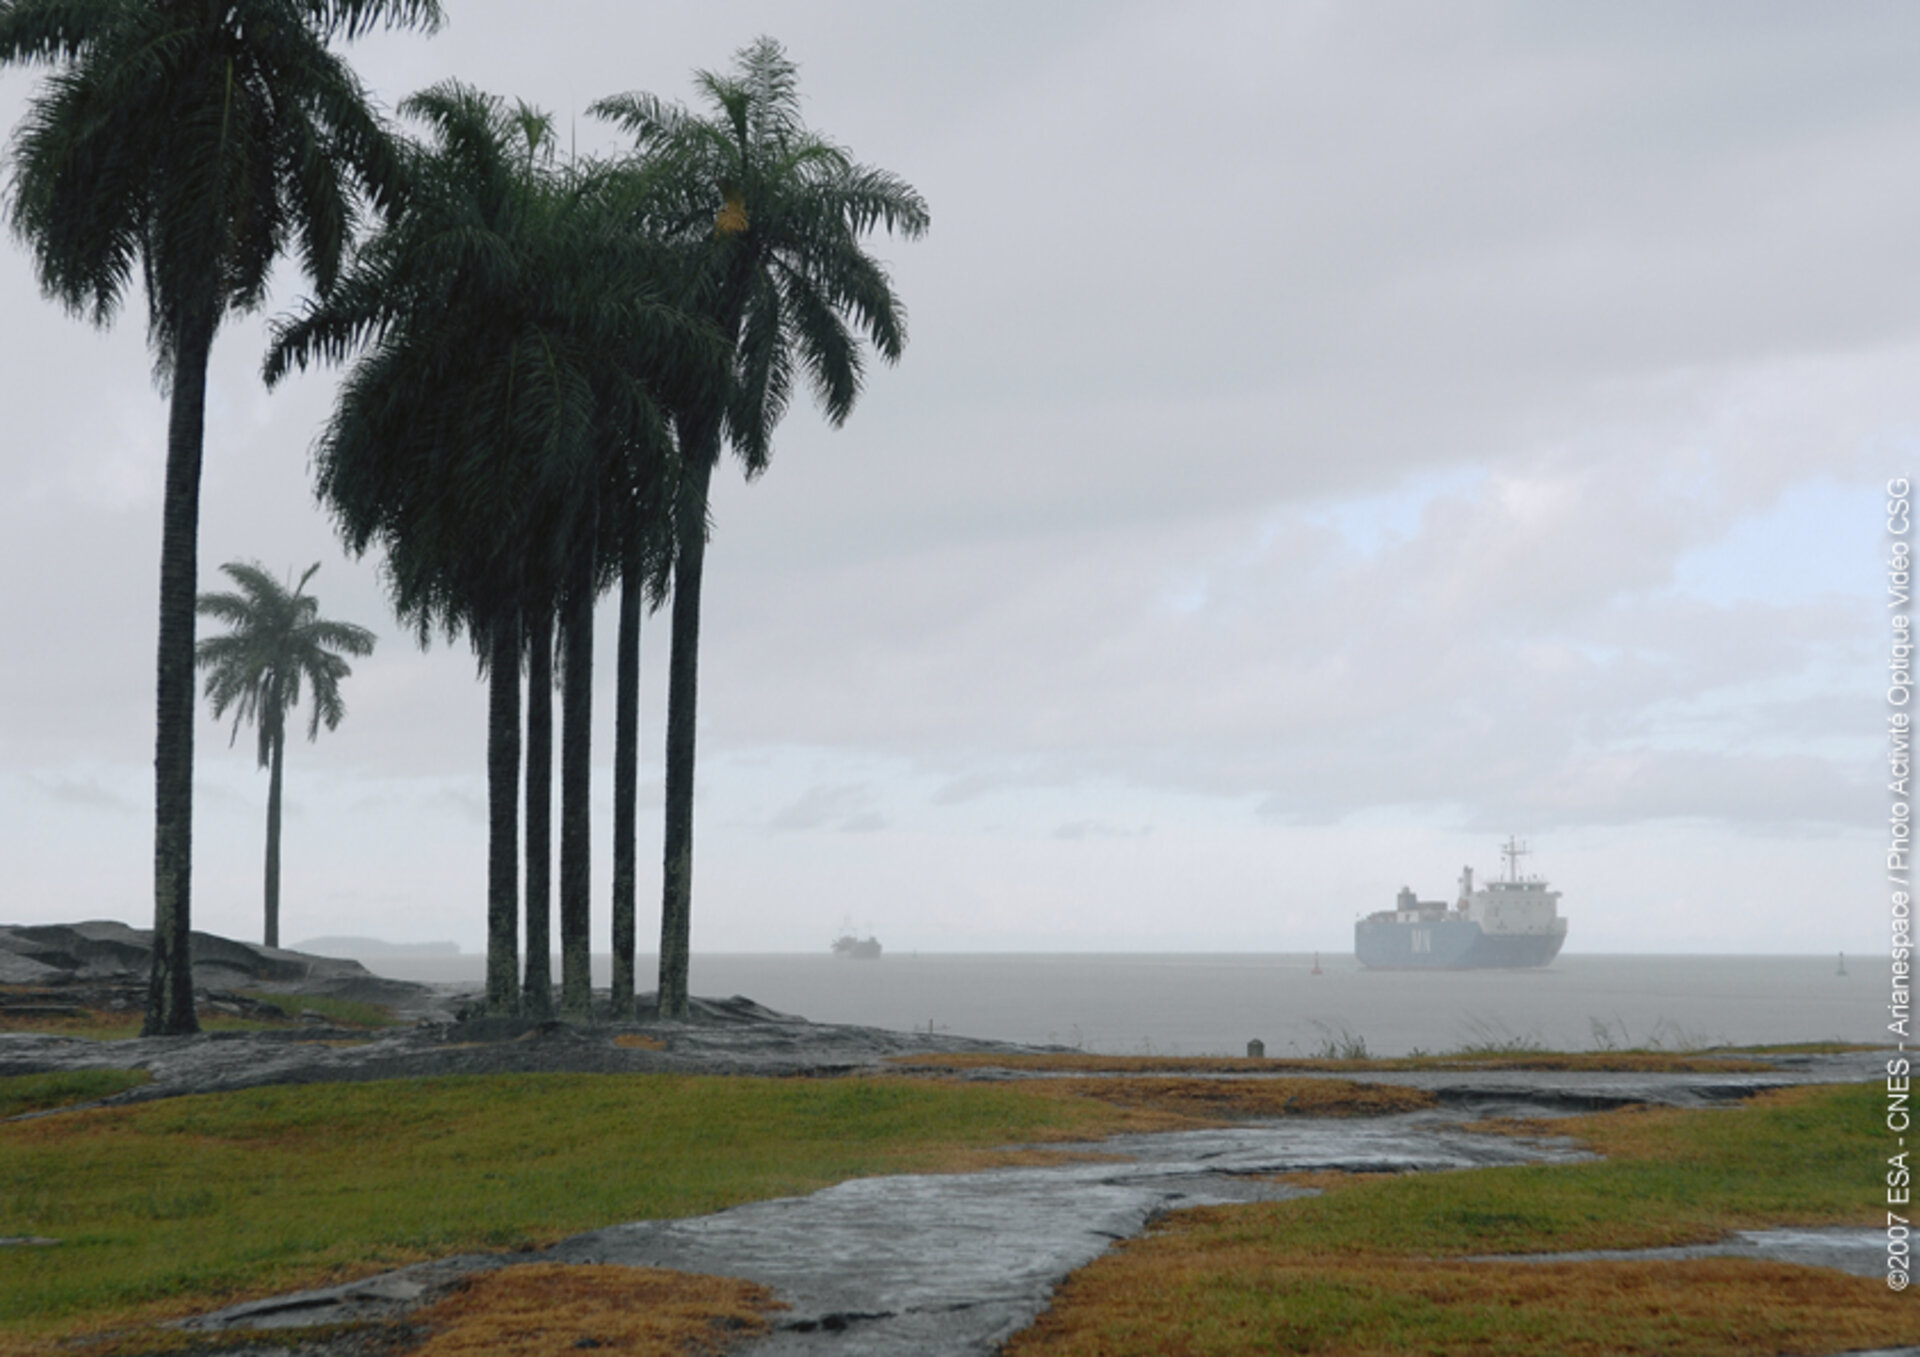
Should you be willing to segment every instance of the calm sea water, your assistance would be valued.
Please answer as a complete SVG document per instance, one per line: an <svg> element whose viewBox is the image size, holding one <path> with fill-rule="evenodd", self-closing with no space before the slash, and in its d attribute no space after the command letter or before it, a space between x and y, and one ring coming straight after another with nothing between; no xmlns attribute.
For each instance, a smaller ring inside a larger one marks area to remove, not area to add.
<svg viewBox="0 0 1920 1357"><path fill-rule="evenodd" d="M1887 989L1885 960L1849 959L1842 977L1835 957L1565 955L1539 971L1369 972L1348 956L1305 955L889 954L874 962L828 956L716 954L691 959L691 991L702 996L744 995L769 1007L820 1021L1074 1046L1101 1053L1242 1054L1249 1039L1262 1039L1270 1055L1310 1054L1357 1037L1377 1056L1522 1040L1573 1051L1613 1045L1761 1044L1820 1040L1885 1041ZM481 982L484 964L479 957L393 954L363 957L376 972L417 980ZM656 959L642 956L637 964L642 988L650 988ZM595 957L596 984L607 984L608 958Z"/></svg>

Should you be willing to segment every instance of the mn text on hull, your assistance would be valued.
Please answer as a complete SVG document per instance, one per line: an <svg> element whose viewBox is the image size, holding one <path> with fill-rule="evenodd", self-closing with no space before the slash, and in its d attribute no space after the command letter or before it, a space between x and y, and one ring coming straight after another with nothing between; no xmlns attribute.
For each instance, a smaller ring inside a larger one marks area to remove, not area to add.
<svg viewBox="0 0 1920 1357"><path fill-rule="evenodd" d="M1355 953L1362 965L1376 969L1506 969L1544 966L1556 957L1564 943L1567 921L1556 914L1560 893L1549 889L1544 879L1521 875L1518 860L1529 852L1526 846L1511 838L1501 851L1509 864L1506 877L1475 888L1471 867L1463 869L1459 899L1452 905L1436 901L1419 901L1410 889L1402 888L1395 909L1376 912L1355 922Z"/></svg>

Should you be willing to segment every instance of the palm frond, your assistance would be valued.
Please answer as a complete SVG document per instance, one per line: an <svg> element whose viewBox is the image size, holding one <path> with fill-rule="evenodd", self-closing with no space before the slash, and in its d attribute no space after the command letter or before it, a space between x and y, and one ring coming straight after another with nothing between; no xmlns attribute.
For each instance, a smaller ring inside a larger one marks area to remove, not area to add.
<svg viewBox="0 0 1920 1357"><path fill-rule="evenodd" d="M244 723L256 726L259 765L267 766L288 710L299 705L304 684L312 689L315 705L308 738L316 738L321 721L335 729L345 710L337 686L351 671L340 653L363 656L371 653L377 638L363 627L319 618L319 601L303 591L320 567L317 562L302 573L296 585L283 585L256 562L228 562L220 568L239 587L237 592L201 594L198 611L229 624L228 633L201 639L196 646L196 665L207 673L205 692L217 719L233 710L232 743Z"/></svg>
<svg viewBox="0 0 1920 1357"><path fill-rule="evenodd" d="M115 317L137 273L146 293L149 337L160 375L169 373L181 335L261 304L272 262L290 247L324 294L337 274L364 196L383 204L394 197L395 161L387 135L348 68L325 44L334 36L352 37L377 24L437 26L441 16L436 0L232 0L220 5L153 4L145 0L9 0L0 6L0 62L44 63L56 67L29 103L11 148L7 214L12 230L30 245L41 287L70 310L103 325Z"/></svg>
<svg viewBox="0 0 1920 1357"><path fill-rule="evenodd" d="M676 273L681 301L712 321L730 350L728 391L710 389L697 398L723 408L727 439L753 476L771 456L773 431L790 404L795 370L801 370L830 423L843 423L857 401L864 375L863 341L888 362L898 361L906 341L905 312L883 267L866 252L861 240L876 230L916 239L929 228L925 199L899 176L857 163L846 149L807 129L801 115L797 68L777 42L763 37L737 53L731 73L697 72L694 84L710 115L699 118L647 95L628 95L596 104L593 112L624 127L636 140L630 194L650 200L650 209L629 208L629 217L690 258ZM716 232L715 215L725 203L731 227Z"/></svg>

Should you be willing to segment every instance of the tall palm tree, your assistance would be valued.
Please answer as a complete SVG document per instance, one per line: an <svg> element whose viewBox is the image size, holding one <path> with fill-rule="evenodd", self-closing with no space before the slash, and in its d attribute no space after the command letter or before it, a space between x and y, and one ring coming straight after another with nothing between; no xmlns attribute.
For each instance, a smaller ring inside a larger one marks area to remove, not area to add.
<svg viewBox="0 0 1920 1357"><path fill-rule="evenodd" d="M656 607L665 595L671 568L671 533L657 507L632 522L633 531L623 543L620 574L616 666L614 783L613 787L611 932L612 942L611 1009L615 1017L632 1017L635 1007L638 767L639 759L639 688L640 634L643 606L650 602Z"/></svg>
<svg viewBox="0 0 1920 1357"><path fill-rule="evenodd" d="M591 111L617 122L635 137L639 156L681 189L673 236L699 248L687 295L690 308L714 325L728 351L732 381L725 395L675 412L684 469L676 520L669 672L664 860L659 1005L665 1016L685 1017L690 939L693 795L699 623L709 484L724 441L730 442L752 477L766 468L773 431L789 403L798 369L832 425L844 423L858 397L864 373L861 337L888 363L898 360L905 344L905 314L885 271L862 247L862 237L877 227L912 239L924 233L930 217L920 194L894 175L855 163L846 151L808 131L801 117L797 69L775 41L763 37L738 53L733 75L696 74L696 84L712 112L705 119L641 93L600 101Z"/></svg>
<svg viewBox="0 0 1920 1357"><path fill-rule="evenodd" d="M535 610L528 620L526 637L527 665L525 820L525 969L521 998L523 1014L545 1020L553 1015L551 964L551 822L553 667L554 651L553 616L544 610Z"/></svg>
<svg viewBox="0 0 1920 1357"><path fill-rule="evenodd" d="M516 1006L513 800L518 766L518 683L523 631L534 635L535 671L550 653L541 633L560 615L570 697L563 740L579 747L562 769L562 936L583 937L585 897L568 884L583 879L586 804L583 694L591 678L591 633L576 621L604 580L603 543L615 543L646 482L665 475L674 449L654 388L696 389L718 370L717 347L685 317L655 298L656 248L610 215L604 178L592 164L555 165L551 122L536 112L450 82L409 98L401 111L426 121L434 142L409 154L411 186L399 211L364 247L332 296L278 329L266 370L270 384L294 366L358 355L315 456L318 485L352 551L383 544L396 606L427 635L435 624L471 632L493 685L490 712L489 1004L502 1012ZM563 974L563 1001L585 1006L585 951L575 946L573 974Z"/></svg>
<svg viewBox="0 0 1920 1357"><path fill-rule="evenodd" d="M346 712L338 684L352 672L342 654L361 657L371 654L377 638L364 627L320 618L318 601L304 590L320 566L316 561L290 591L257 564L230 562L220 567L239 587L239 592L201 593L197 612L229 624L229 633L199 641L195 656L200 667L209 671L204 689L217 719L234 710L233 739L244 721L257 727L259 766L270 769L264 879L264 942L267 947L279 947L281 819L286 713L299 704L303 682L312 690L313 708L308 727L309 741L316 740L321 723L335 730Z"/></svg>
<svg viewBox="0 0 1920 1357"><path fill-rule="evenodd" d="M385 202L396 188L396 160L358 81L327 43L381 24L437 26L441 12L435 0L0 0L0 62L53 66L15 135L10 224L32 249L41 287L71 310L105 326L117 312L137 268L146 288L149 340L171 395L160 573L157 687L154 951L145 1029L150 1035L196 1031L189 956L197 527L207 364L214 333L225 314L258 308L273 261L290 247L321 291L332 283L354 223L356 190Z"/></svg>

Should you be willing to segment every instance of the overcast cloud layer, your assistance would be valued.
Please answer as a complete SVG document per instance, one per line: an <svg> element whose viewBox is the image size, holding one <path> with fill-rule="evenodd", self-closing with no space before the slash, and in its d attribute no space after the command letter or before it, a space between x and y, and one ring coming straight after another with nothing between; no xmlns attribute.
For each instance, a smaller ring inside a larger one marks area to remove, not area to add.
<svg viewBox="0 0 1920 1357"><path fill-rule="evenodd" d="M1406 883L1433 897L1514 831L1565 896L1570 951L1878 951L1885 623L1881 486L1918 470L1920 10L1886 5L1033 5L449 3L443 34L380 36L352 52L383 104L449 75L554 109L583 149L612 147L585 105L628 88L689 98L689 75L769 32L800 62L810 123L924 192L934 227L921 243L876 242L911 312L911 344L838 432L797 405L763 479L719 486L706 598L695 950L816 950L848 914L898 949L1349 949L1352 919ZM96 333L39 298L24 249L0 246L0 636L0 920L150 917L152 670L164 422L134 299L116 330ZM331 375L263 391L259 318L231 323L215 346L201 540L202 588L235 557L294 572L315 560L325 612L383 632L346 687L347 723L288 754L286 937L352 933L482 944L484 696L465 648L418 652L387 615L374 560L345 560L307 486L307 450L331 399ZM196 925L253 934L266 778L209 718L199 741ZM657 805L665 617L645 634L644 772ZM597 758L611 759L611 615L605 619ZM12 127L38 76L0 74L0 120ZM302 296L289 272L273 308Z"/></svg>

